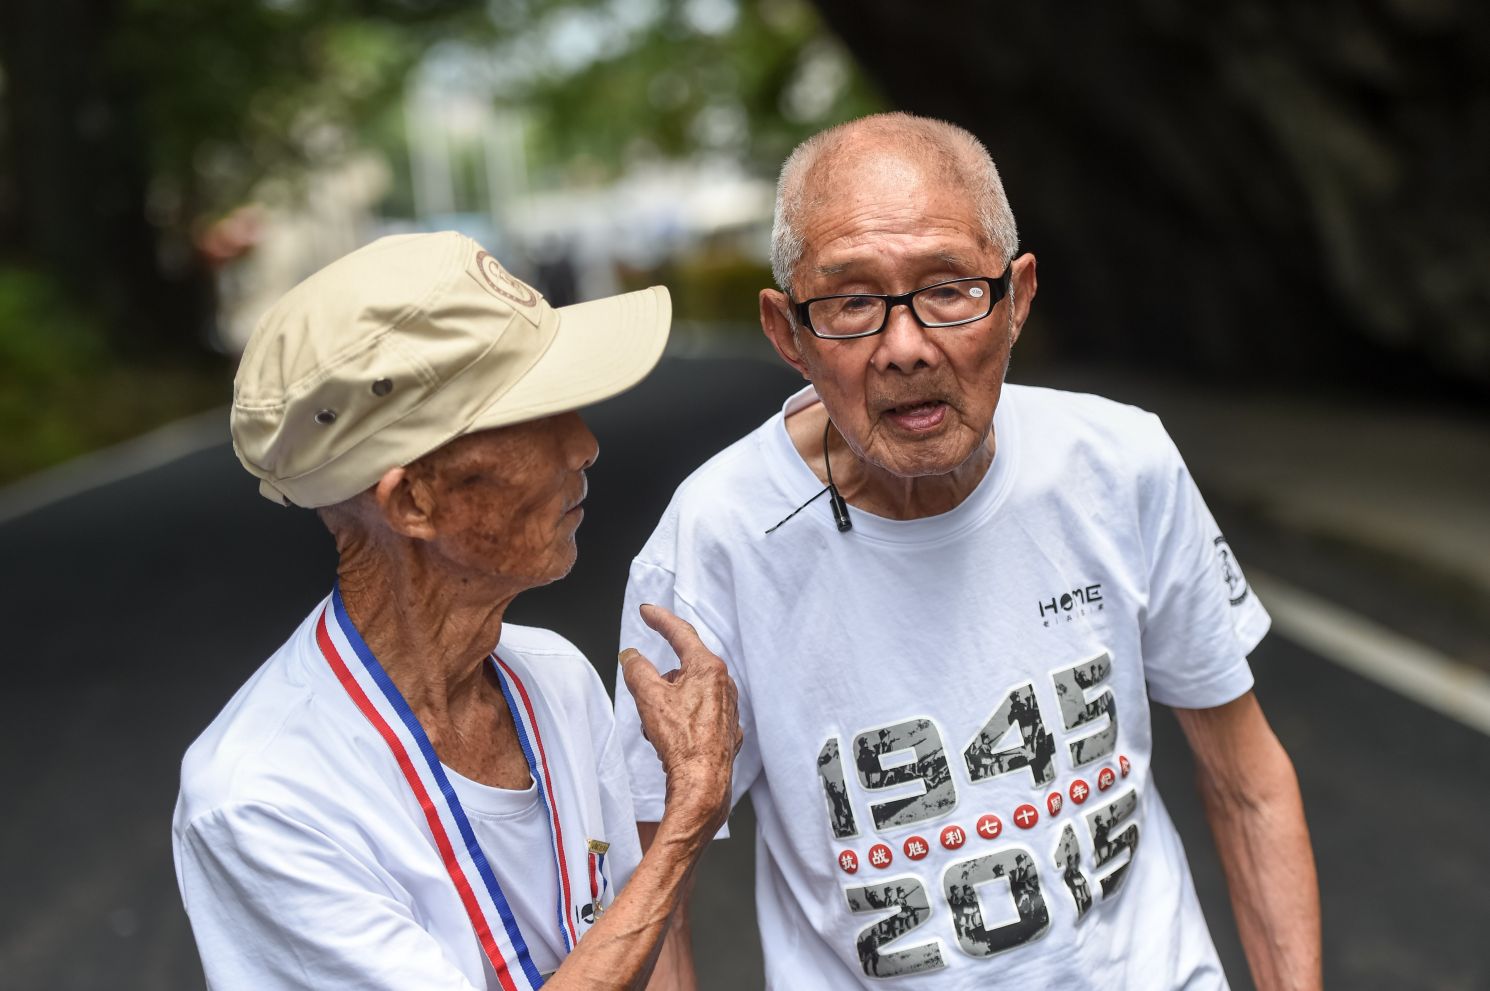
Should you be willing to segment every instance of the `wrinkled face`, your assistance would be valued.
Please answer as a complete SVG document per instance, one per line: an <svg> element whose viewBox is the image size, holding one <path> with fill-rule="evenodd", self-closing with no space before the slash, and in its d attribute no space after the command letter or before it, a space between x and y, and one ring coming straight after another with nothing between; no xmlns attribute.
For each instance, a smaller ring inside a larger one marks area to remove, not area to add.
<svg viewBox="0 0 1490 991"><path fill-rule="evenodd" d="M770 289L762 294L762 323L780 353L813 383L835 425L859 457L901 478L947 474L970 460L989 436L1011 348L1033 293L1033 258L1024 255L1014 264L1014 290L982 321L951 328L921 328L905 305L892 308L886 328L875 337L825 341L789 324L786 297ZM983 240L971 196L911 163L869 158L865 168L835 175L832 192L806 211L800 223L806 249L795 271L792 297L799 301L819 296L860 292L895 295L947 280L973 276L1002 277L1006 265L994 247Z"/></svg>
<svg viewBox="0 0 1490 991"><path fill-rule="evenodd" d="M428 482L433 498L432 521L435 533L430 545L457 574L464 571L481 578L499 575L527 588L555 581L569 572L577 557L575 533L584 514L579 505L588 491L584 470L594 463L599 445L578 414L570 412L512 426L483 431L461 437L409 467Z"/></svg>

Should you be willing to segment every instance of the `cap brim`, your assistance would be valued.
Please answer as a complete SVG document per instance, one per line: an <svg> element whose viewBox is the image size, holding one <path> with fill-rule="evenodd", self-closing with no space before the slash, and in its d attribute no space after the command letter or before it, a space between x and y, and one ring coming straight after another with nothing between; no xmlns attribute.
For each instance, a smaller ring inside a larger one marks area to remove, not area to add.
<svg viewBox="0 0 1490 991"><path fill-rule="evenodd" d="M663 353L671 322L670 296L665 288L657 287L554 309L560 324L548 349L518 382L472 421L466 432L513 424L582 408L612 397L639 383L655 366Z"/></svg>

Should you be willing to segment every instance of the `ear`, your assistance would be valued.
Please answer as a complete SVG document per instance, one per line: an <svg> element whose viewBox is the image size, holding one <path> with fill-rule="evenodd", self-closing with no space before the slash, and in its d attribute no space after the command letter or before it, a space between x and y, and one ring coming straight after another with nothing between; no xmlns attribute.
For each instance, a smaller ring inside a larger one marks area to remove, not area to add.
<svg viewBox="0 0 1490 991"><path fill-rule="evenodd" d="M392 531L408 538L418 540L432 540L437 532L434 523L434 500L432 491L424 478L404 467L396 467L388 470L376 484L373 494L380 515Z"/></svg>
<svg viewBox="0 0 1490 991"><path fill-rule="evenodd" d="M799 349L790 313L791 301L784 293L774 289L762 289L759 295L759 305L761 325L764 333L780 357L806 379L811 381L806 364Z"/></svg>
<svg viewBox="0 0 1490 991"><path fill-rule="evenodd" d="M1010 304L1013 308L1010 347L1017 341L1023 326L1029 315L1037 289L1036 258L1032 253L1024 253L1011 262L1012 273L1010 287Z"/></svg>

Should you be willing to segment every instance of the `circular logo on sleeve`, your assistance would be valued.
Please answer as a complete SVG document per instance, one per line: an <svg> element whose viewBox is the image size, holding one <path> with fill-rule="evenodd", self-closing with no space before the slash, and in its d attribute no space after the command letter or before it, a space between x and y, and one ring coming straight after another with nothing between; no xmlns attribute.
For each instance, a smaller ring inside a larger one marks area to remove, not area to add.
<svg viewBox="0 0 1490 991"><path fill-rule="evenodd" d="M843 850L838 857L838 863L840 867L845 873L852 874L856 873L859 869L859 861L857 856L853 850Z"/></svg>
<svg viewBox="0 0 1490 991"><path fill-rule="evenodd" d="M910 860L919 860L925 858L929 852L929 845L925 839L919 836L911 836L906 839L903 845L903 851Z"/></svg>
<svg viewBox="0 0 1490 991"><path fill-rule="evenodd" d="M1081 779L1077 779L1069 786L1069 795L1072 801L1079 805L1084 803L1087 799L1089 795L1090 789L1086 782Z"/></svg>
<svg viewBox="0 0 1490 991"><path fill-rule="evenodd" d="M877 868L883 869L889 866L894 858L890 847L880 842L871 847L868 852L868 858L871 865Z"/></svg>
<svg viewBox="0 0 1490 991"><path fill-rule="evenodd" d="M963 846L966 840L966 835L961 827L954 825L949 825L940 832L940 842L943 847L950 850L954 850Z"/></svg>
<svg viewBox="0 0 1490 991"><path fill-rule="evenodd" d="M1031 804L1026 803L1019 806L1015 811L1013 818L1017 825L1023 829L1030 829L1039 821L1039 814L1036 808Z"/></svg>
<svg viewBox="0 0 1490 991"><path fill-rule="evenodd" d="M1104 767L1099 773L1097 777L1097 786L1100 791L1106 791L1113 785L1116 779L1116 775L1110 767Z"/></svg>
<svg viewBox="0 0 1490 991"><path fill-rule="evenodd" d="M1131 769L1131 764L1128 758L1120 755L1119 760L1120 770L1123 777L1129 776Z"/></svg>
<svg viewBox="0 0 1490 991"><path fill-rule="evenodd" d="M981 837L991 840L996 838L1001 834L1003 826L998 816L991 814L985 814L979 818L976 824L976 830Z"/></svg>
<svg viewBox="0 0 1490 991"><path fill-rule="evenodd" d="M1059 813L1063 807L1063 795L1058 791L1053 791L1047 797L1046 802L1048 813L1053 816Z"/></svg>
<svg viewBox="0 0 1490 991"><path fill-rule="evenodd" d="M1231 606L1239 606L1247 597L1249 588L1246 580L1224 535L1218 535L1213 540L1220 575L1227 588L1228 598Z"/></svg>

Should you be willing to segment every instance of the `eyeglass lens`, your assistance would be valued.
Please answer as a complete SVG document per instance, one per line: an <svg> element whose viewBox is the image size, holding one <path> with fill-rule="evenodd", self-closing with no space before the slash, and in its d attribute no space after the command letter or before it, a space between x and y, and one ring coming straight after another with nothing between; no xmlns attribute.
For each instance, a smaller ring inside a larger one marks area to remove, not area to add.
<svg viewBox="0 0 1490 991"><path fill-rule="evenodd" d="M942 325L969 322L984 317L991 310L992 294L987 280L972 279L931 286L918 291L911 296L910 303L920 321L929 325ZM882 297L867 295L850 295L813 300L809 303L808 312L813 328L823 335L842 336L870 333L880 328L885 321L887 301Z"/></svg>

